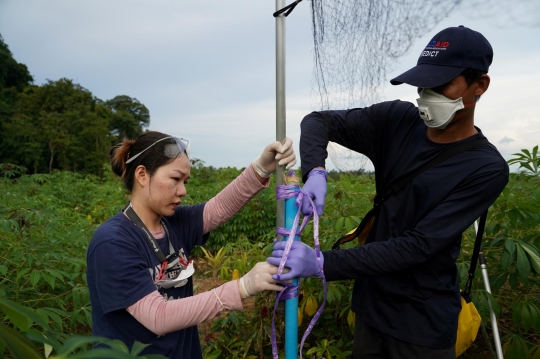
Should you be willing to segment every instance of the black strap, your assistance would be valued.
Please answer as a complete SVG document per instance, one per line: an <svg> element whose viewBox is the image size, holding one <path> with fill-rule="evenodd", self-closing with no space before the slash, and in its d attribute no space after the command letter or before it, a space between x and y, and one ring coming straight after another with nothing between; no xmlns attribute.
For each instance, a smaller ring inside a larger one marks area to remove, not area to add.
<svg viewBox="0 0 540 359"><path fill-rule="evenodd" d="M298 3L302 1L303 0L296 0L296 1L277 11L273 13L273 17L277 17L286 11L286 12L284 16L287 17L294 9Z"/></svg>
<svg viewBox="0 0 540 359"><path fill-rule="evenodd" d="M349 242L359 236L370 221L376 214L376 210L381 207L372 207L366 214L361 221L357 228L353 232L342 237L337 240L332 246L332 250L338 250L342 244Z"/></svg>
<svg viewBox="0 0 540 359"><path fill-rule="evenodd" d="M163 227L167 237L169 244L169 248L170 254L167 256L165 256L160 246L142 221L133 209L130 202L123 210L127 217L139 228L145 233L147 240L151 250L153 251L157 258L162 264L167 261L167 269L173 267L178 261L178 256L175 251L170 240L169 233L163 221L161 223Z"/></svg>
<svg viewBox="0 0 540 359"><path fill-rule="evenodd" d="M467 303L471 302L471 295L472 282L474 278L477 264L480 253L482 250L482 239L486 221L487 217L487 209L481 216L479 221L473 253L471 258L471 262L468 273L468 278L465 286L465 290L461 294Z"/></svg>
<svg viewBox="0 0 540 359"><path fill-rule="evenodd" d="M482 145L489 144L489 142L486 138L482 138L466 142L458 146L452 147L444 151L430 161L421 166L417 169L393 182L386 191L384 191L382 195L376 194L374 200L374 206L364 217L360 224L353 233L344 236L337 240L332 246L332 250L336 250L340 248L340 245L348 242L354 239L362 232L369 221L370 218L377 215L378 210L384 201L400 192L410 182L421 173L461 153Z"/></svg>

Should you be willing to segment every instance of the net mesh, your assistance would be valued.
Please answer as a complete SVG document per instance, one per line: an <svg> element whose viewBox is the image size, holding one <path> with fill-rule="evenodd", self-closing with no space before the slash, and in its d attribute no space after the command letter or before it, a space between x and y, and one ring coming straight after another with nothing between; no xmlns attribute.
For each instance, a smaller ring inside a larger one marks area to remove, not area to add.
<svg viewBox="0 0 540 359"><path fill-rule="evenodd" d="M497 26L540 26L540 0L469 0L465 2L455 0L311 0L311 6L313 39L314 43L314 88L312 96L314 107L320 110L362 107L379 101L387 74L395 69L400 58L407 53L416 40L428 33L432 32L437 24L454 11L460 11L469 19L486 19ZM331 142L328 147L330 158L339 171L362 171L368 162L364 156Z"/></svg>

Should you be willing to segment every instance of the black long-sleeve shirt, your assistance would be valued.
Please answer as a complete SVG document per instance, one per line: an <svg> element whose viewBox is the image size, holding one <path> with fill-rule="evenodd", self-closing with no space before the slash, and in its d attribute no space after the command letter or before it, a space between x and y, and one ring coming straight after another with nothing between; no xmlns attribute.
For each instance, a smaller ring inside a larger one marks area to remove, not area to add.
<svg viewBox="0 0 540 359"><path fill-rule="evenodd" d="M461 309L456 262L463 232L495 201L508 182L509 166L492 144L477 147L451 158L419 175L400 192L383 203L365 245L353 249L324 252L324 272L328 280L355 279L352 303L352 310L362 317L366 324L403 341L434 348L447 348L455 344L458 314ZM475 135L460 141L444 144L434 143L427 138L425 125L419 117L417 107L408 102L394 101L380 103L367 108L338 111L313 112L302 120L300 146L303 180L312 168L325 165L327 141L332 141L365 155L372 161L375 169L376 189L380 193L393 181L423 165L448 148L479 138L485 138L480 131Z"/></svg>

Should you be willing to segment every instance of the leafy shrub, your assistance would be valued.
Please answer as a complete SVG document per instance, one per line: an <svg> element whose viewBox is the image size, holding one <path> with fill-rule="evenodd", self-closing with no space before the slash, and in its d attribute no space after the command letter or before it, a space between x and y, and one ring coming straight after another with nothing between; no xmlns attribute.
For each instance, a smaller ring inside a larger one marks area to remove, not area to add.
<svg viewBox="0 0 540 359"><path fill-rule="evenodd" d="M47 348L58 357L88 353L89 345L93 340L102 340L123 355L138 355L140 346L129 350L117 343L89 337L91 325L91 309L85 275L86 268L85 255L89 240L99 224L119 211L128 199L122 184L108 169L101 178L69 172L27 175L22 170L0 165L0 206L0 235L3 250L0 256L0 308L6 315L0 321L0 341L5 347L5 356L19 358L14 350L43 353ZM485 234L484 248L492 293L485 292L479 267L473 287L473 300L483 318L483 326L489 328L489 299L498 317L505 358L538 358L540 354L540 291L539 287L540 261L540 178L538 173L537 148L514 155L514 159L525 171L511 174L509 185L490 209ZM275 180L271 178L270 187L259 194L226 224L212 232L205 251L195 250L196 262L210 261L196 275L196 281L205 271L225 281L244 274L257 262L264 260L270 253L275 232ZM212 321L210 332L200 331L206 358L265 358L271 355L271 323L275 293L263 293L248 303L246 311L228 313ZM371 206L375 190L373 175L342 173L330 175L325 213L321 219L319 236L322 249L329 250L336 239L357 226L361 218ZM352 349L354 315L350 310L352 280L328 283L328 295L326 307L304 346L305 356L345 358ZM202 161L194 160L185 205L207 201L242 172L236 168L209 168ZM322 285L319 279L310 278L302 281L299 299L300 323L299 334L304 332L323 299ZM458 262L461 280L466 277L475 236L473 226L464 233L462 252ZM282 308L278 307L276 319L276 336L279 347L283 348ZM302 235L304 241L312 245L313 231L312 224L308 224ZM66 352L65 345L74 345L72 351ZM344 247L352 247L356 243L348 243ZM19 343L16 348L8 343Z"/></svg>

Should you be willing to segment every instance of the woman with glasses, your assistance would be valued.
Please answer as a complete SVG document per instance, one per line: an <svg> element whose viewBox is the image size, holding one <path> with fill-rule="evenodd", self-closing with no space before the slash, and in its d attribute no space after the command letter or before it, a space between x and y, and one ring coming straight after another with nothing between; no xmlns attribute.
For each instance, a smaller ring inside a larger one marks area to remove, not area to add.
<svg viewBox="0 0 540 359"><path fill-rule="evenodd" d="M278 268L265 262L258 263L243 277L201 294L193 295L192 276L194 269L189 257L194 245L205 245L210 231L229 219L262 189L268 186L270 174L276 171L276 160L280 165L293 166L296 162L291 140L287 138L284 144L273 142L228 186L208 202L191 206L181 206L190 176L189 141L152 131L145 133L135 140L126 140L111 149L111 165L114 173L121 177L130 195L130 203L121 211L99 226L90 243L87 254L87 278L92 306L93 335L121 340L130 348L135 341L150 345L142 353L147 354L160 354L170 358L203 358L196 325L228 310L242 310L242 300L265 290L283 290L272 278Z"/></svg>

